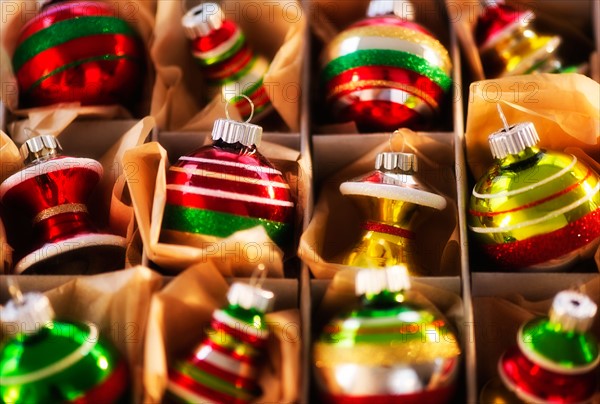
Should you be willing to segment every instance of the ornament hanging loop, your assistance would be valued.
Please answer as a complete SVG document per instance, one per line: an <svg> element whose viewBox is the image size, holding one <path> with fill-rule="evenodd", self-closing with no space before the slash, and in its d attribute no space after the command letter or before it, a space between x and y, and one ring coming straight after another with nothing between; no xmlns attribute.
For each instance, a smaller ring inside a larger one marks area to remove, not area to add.
<svg viewBox="0 0 600 404"><path fill-rule="evenodd" d="M231 121L231 118L229 114L229 107L233 101L239 97L245 98L248 102L251 108L251 110L250 114L248 118L244 123L249 123L252 119L253 118L255 109L253 101L247 96L243 94L239 94L241 95L233 97L232 98L228 100L226 104L225 109L226 118Z"/></svg>
<svg viewBox="0 0 600 404"><path fill-rule="evenodd" d="M254 287L261 289L264 282L266 278L267 272L266 266L262 263L260 263L254 270L252 274L251 275L249 284Z"/></svg>
<svg viewBox="0 0 600 404"><path fill-rule="evenodd" d="M403 129L398 129L391 134L390 135L388 141L390 151L393 152L397 152L399 151L395 150L394 149L393 141L396 136L400 137L402 141L402 145L400 151L399 150L400 154L405 152L406 140L405 136L402 130Z"/></svg>
<svg viewBox="0 0 600 404"><path fill-rule="evenodd" d="M16 280L12 276L7 278L8 290L14 302L18 304L18 305L22 305L24 301L23 293L22 292Z"/></svg>
<svg viewBox="0 0 600 404"><path fill-rule="evenodd" d="M502 121L506 132L510 131L510 127L506 118L505 114L504 114L502 109L500 103L496 103L497 108L500 118Z"/></svg>
<svg viewBox="0 0 600 404"><path fill-rule="evenodd" d="M42 134L36 130L29 127L25 127L24 129L23 127L23 131L27 137L27 139L31 139L34 137L40 136Z"/></svg>

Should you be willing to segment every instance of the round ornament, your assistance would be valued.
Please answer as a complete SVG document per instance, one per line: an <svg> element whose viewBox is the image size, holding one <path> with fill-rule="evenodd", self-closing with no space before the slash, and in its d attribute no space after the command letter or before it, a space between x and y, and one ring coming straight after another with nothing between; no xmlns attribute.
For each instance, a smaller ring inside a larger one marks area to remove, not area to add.
<svg viewBox="0 0 600 404"><path fill-rule="evenodd" d="M199 149L179 159L167 172L166 203L162 223L161 242L198 246L205 245L207 240L229 237L237 231L248 229L257 226L263 226L270 238L281 246L285 246L291 239L293 223L294 204L290 189L283 176L257 149L262 133L262 128L256 125L218 118L215 122L212 133L213 144Z"/></svg>
<svg viewBox="0 0 600 404"><path fill-rule="evenodd" d="M484 252L497 263L501 269L510 270L548 271L565 269L580 259L592 256L600 241L600 178L594 170L572 155L538 148L539 137L533 124L527 122L507 127L489 136L489 143L495 162L474 187L470 201L468 220L471 232L480 243Z"/></svg>
<svg viewBox="0 0 600 404"><path fill-rule="evenodd" d="M258 120L272 109L270 100L263 84L263 78L269 67L269 62L263 57L254 53L247 43L245 35L236 23L225 18L224 14L217 3L207 2L190 9L182 19L182 23L186 34L191 41L191 48L194 58L201 68L206 81L210 88L209 93L210 98L220 94L226 102L233 101L244 121L254 116L254 121ZM249 97L254 105L254 113L246 102L242 96Z"/></svg>
<svg viewBox="0 0 600 404"><path fill-rule="evenodd" d="M359 270L355 280L356 294L363 299L360 307L329 322L314 345L313 356L317 383L323 394L323 401L331 403L442 403L451 402L460 361L460 347L446 320L433 308L416 302L406 291L410 287L408 275L403 267L391 267L384 269Z"/></svg>
<svg viewBox="0 0 600 404"><path fill-rule="evenodd" d="M372 0L369 7L368 18L351 26L339 34L325 49L321 58L323 84L327 103L335 122L355 122L361 132L393 131L401 127L417 129L429 126L439 111L442 100L452 85L451 73L452 67L448 52L444 47L428 30L412 21L414 10L409 0Z"/></svg>
<svg viewBox="0 0 600 404"><path fill-rule="evenodd" d="M141 78L145 63L143 45L137 33L127 22L118 17L118 13L107 3L100 1L73 1L47 2L39 14L26 24L21 31L13 58L13 69L16 75L19 87L21 105L27 107L38 107L59 103L78 102L84 105L128 104L136 94L140 93Z"/></svg>
<svg viewBox="0 0 600 404"><path fill-rule="evenodd" d="M169 379L166 396L177 402L204 403L212 402L229 403L248 403L261 396L261 389L257 381L258 373L265 357L269 333L264 314L271 310L274 299L273 293L253 285L233 283L228 293L228 306L213 313L212 322L206 337L186 359L176 361L169 371Z"/></svg>
<svg viewBox="0 0 600 404"><path fill-rule="evenodd" d="M83 403L114 403L127 399L129 382L128 367L114 346L100 335L97 326L91 323L78 323L54 321L54 313L46 296L38 293L29 293L10 301L2 310L2 324L4 330L16 331L0 345L0 401L13 404L64 402Z"/></svg>
<svg viewBox="0 0 600 404"><path fill-rule="evenodd" d="M594 319L597 307L586 295L573 291L564 291L556 295L548 317L535 319L523 325L517 336L518 345L506 351L501 358L498 365L499 375L505 386L521 399L527 402L556 403L576 403L587 402L596 391L597 378L596 369L600 360L598 341L589 331Z"/></svg>
<svg viewBox="0 0 600 404"><path fill-rule="evenodd" d="M40 135L27 140L20 149L26 165L25 168L6 179L0 186L0 201L10 210L23 212L32 219L34 233L33 250L20 258L14 268L15 274L55 274L90 273L122 268L125 257L126 240L120 236L99 233L94 227L86 203L103 172L100 162L86 158L76 158L61 155L62 149L57 139L51 135Z"/></svg>
<svg viewBox="0 0 600 404"><path fill-rule="evenodd" d="M377 155L375 166L375 170L361 177L340 184L341 193L350 197L364 213L365 221L361 224L362 232L359 242L341 258L345 265L367 268L383 268L399 264L406 264L411 274L418 275L426 275L415 261L415 250L414 241L416 237L415 230L425 216L423 211L429 208L439 210L445 209L446 201L443 197L432 192L415 176L417 169L417 156L409 153L385 152Z"/></svg>
<svg viewBox="0 0 600 404"><path fill-rule="evenodd" d="M504 0L485 0L483 10L478 18L475 31L475 36L486 75L489 78L526 74L535 72L544 73L560 72L563 68L562 64L557 55L557 51L562 39L558 36L538 34L532 26L535 15L532 10L519 10L504 4Z"/></svg>

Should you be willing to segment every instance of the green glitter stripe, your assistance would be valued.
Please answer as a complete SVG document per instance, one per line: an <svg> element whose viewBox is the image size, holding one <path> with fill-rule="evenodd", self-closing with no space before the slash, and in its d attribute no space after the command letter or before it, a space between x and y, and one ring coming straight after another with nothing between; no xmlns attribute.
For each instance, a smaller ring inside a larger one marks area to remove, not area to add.
<svg viewBox="0 0 600 404"><path fill-rule="evenodd" d="M58 22L49 27L37 32L26 39L16 50L13 59L13 67L16 72L29 60L38 54L44 51L67 42L71 40L86 36L105 34L118 34L135 35L135 31L124 21L117 18L105 16L98 16L96 17L79 17Z"/></svg>
<svg viewBox="0 0 600 404"><path fill-rule="evenodd" d="M195 56L198 63L203 66L209 66L214 64L219 63L229 58L239 51L243 46L245 42L245 35L241 34L239 39L234 43L233 47L221 55L206 59L203 59L197 56Z"/></svg>
<svg viewBox="0 0 600 404"><path fill-rule="evenodd" d="M240 400L249 400L255 397L251 393L238 386L233 385L211 374L201 370L186 362L180 362L178 368L180 372L192 378L198 383L224 394L229 395Z"/></svg>
<svg viewBox="0 0 600 404"><path fill-rule="evenodd" d="M255 55L247 64L243 69L233 75L227 77L223 79L211 81L211 85L224 85L230 83L239 81L239 79L245 75L253 68L257 58Z"/></svg>
<svg viewBox="0 0 600 404"><path fill-rule="evenodd" d="M280 242L289 228L288 224L283 223L260 218L245 217L226 213L166 204L163 217L162 228L171 230L215 236L216 237L225 238L237 231L243 230L262 225L271 239L276 242Z"/></svg>
<svg viewBox="0 0 600 404"><path fill-rule="evenodd" d="M366 66L377 66L382 65L408 69L424 75L437 84L446 92L452 85L452 79L440 68L435 66L431 66L426 60L413 54L401 51L378 49L372 49L370 50L359 50L347 55L332 60L325 68L323 73L324 81L328 82L338 75L350 69Z"/></svg>
<svg viewBox="0 0 600 404"><path fill-rule="evenodd" d="M136 59L127 55L100 55L72 62L62 66L45 75L32 84L25 92L28 93L41 84L45 80L52 76L62 72L70 68L76 67L83 64L90 62L99 61L112 61L124 59L134 60L135 62Z"/></svg>

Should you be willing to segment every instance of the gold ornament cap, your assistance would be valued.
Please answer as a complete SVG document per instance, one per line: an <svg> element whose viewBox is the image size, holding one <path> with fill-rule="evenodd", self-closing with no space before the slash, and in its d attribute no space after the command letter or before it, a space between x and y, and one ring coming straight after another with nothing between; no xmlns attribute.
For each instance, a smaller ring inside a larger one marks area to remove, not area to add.
<svg viewBox="0 0 600 404"><path fill-rule="evenodd" d="M41 327L54 319L54 312L48 298L43 294L36 292L20 295L19 300L13 299L8 302L2 310L1 322L4 324L12 323L16 323L19 329L19 333L29 335L37 333Z"/></svg>
<svg viewBox="0 0 600 404"><path fill-rule="evenodd" d="M211 2L207 2L192 8L182 17L182 25L186 35L189 39L194 39L208 35L215 30L218 30L222 25L225 18L223 12L218 4Z"/></svg>
<svg viewBox="0 0 600 404"><path fill-rule="evenodd" d="M368 17L374 17L390 15L394 15L405 20L414 21L415 13L414 6L410 0L371 0L368 7L367 14Z"/></svg>
<svg viewBox="0 0 600 404"><path fill-rule="evenodd" d="M490 135L488 139L492 155L496 159L502 159L511 154L517 154L529 147L532 147L539 143L540 139L533 123L529 122L523 122L500 130Z"/></svg>
<svg viewBox="0 0 600 404"><path fill-rule="evenodd" d="M573 331L583 333L589 330L594 320L597 310L597 305L587 296L581 293L574 291L562 291L555 296L549 314L550 321L561 325L561 328L565 331Z"/></svg>
<svg viewBox="0 0 600 404"><path fill-rule="evenodd" d="M358 271L355 278L355 292L357 296L368 294L377 294L384 291L397 292L410 289L411 285L407 269L405 265L398 265L380 269L363 269Z"/></svg>
<svg viewBox="0 0 600 404"><path fill-rule="evenodd" d="M52 135L39 135L27 140L20 148L20 152L25 164L29 164L33 163L60 155L62 151L62 148L56 137Z"/></svg>
<svg viewBox="0 0 600 404"><path fill-rule="evenodd" d="M239 306L245 309L255 309L264 313L271 311L274 303L274 296L273 292L252 285L241 283L233 283L228 291L227 298L230 304Z"/></svg>
<svg viewBox="0 0 600 404"><path fill-rule="evenodd" d="M375 169L385 171L400 171L404 173L411 174L418 171L417 158L413 153L390 152L383 152L376 155L375 165Z"/></svg>

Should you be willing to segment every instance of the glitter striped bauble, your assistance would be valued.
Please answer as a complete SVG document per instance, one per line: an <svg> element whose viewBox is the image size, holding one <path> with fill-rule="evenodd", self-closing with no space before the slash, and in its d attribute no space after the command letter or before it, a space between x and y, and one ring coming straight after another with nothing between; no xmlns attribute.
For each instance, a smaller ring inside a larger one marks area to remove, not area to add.
<svg viewBox="0 0 600 404"><path fill-rule="evenodd" d="M322 56L322 82L325 88L326 100L336 122L355 121L361 131L392 131L402 127L417 129L428 126L437 115L444 95L451 87L451 62L447 50L432 34L419 25L394 16L371 17L350 27L337 36L327 47Z"/></svg>
<svg viewBox="0 0 600 404"><path fill-rule="evenodd" d="M78 102L84 105L129 104L140 90L141 79L144 68L144 53L141 41L134 29L124 20L118 17L118 13L107 3L99 1L66 1L53 3L43 8L39 14L25 25L20 34L13 57L13 67L19 86L21 105L25 107L45 106L57 103Z"/></svg>
<svg viewBox="0 0 600 404"><path fill-rule="evenodd" d="M264 315L268 309L266 305L256 306L250 301L232 299L232 291L253 294L255 299L257 292L264 304L273 297L272 293L244 284L233 284L228 295L229 305L223 309L217 310L213 313L211 325L206 333L206 337L190 356L183 360L178 360L169 368L169 379L166 395L171 401L189 403L248 403L261 395L261 389L257 382L258 373L264 356L269 334Z"/></svg>
<svg viewBox="0 0 600 404"><path fill-rule="evenodd" d="M456 337L444 318L434 310L416 302L412 294L398 291L383 290L378 292L367 292L362 295L362 304L354 311L336 318L327 324L314 346L313 353L316 381L323 395L323 402L332 403L370 404L375 403L444 403L452 401L460 360L460 348ZM359 278L365 271L361 270L356 281L365 283L364 287L370 288L380 275L384 277L395 267L385 269L369 270L365 280Z"/></svg>
<svg viewBox="0 0 600 404"><path fill-rule="evenodd" d="M114 403L128 400L129 378L127 365L113 345L99 334L98 327L90 322L84 324L47 320L35 322L36 317L27 315L14 317L4 310L2 318L3 328L11 337L0 345L0 402L16 404L69 402L76 403ZM38 306L33 310L40 310L40 304L49 306L47 298L40 294L25 294L23 303L8 303L24 305L28 310L32 304ZM23 305L16 310L23 311Z"/></svg>
<svg viewBox="0 0 600 404"><path fill-rule="evenodd" d="M502 270L558 270L566 268L581 258L591 256L600 242L600 178L595 171L572 155L539 149L535 140L525 146L501 157L481 178L473 189L469 209L469 227L484 252L496 262ZM532 124L519 124L510 130L535 130Z"/></svg>
<svg viewBox="0 0 600 404"><path fill-rule="evenodd" d="M212 87L209 91L211 97L219 94L223 96L226 101L233 100L244 121L251 117L251 109L247 102L239 96L244 95L250 98L254 105L254 115L258 116L270 108L271 104L263 84L263 78L269 67L268 61L263 57L254 53L247 43L245 35L236 23L225 18L219 6L214 3L204 3L193 8L184 16L182 21L185 31L192 41L191 48L192 54L200 66L204 77L208 85Z"/></svg>
<svg viewBox="0 0 600 404"><path fill-rule="evenodd" d="M183 156L168 170L166 203L162 224L161 241L173 243L201 246L207 241L207 237L225 238L237 231L259 226L263 226L270 238L281 246L287 244L291 235L294 205L289 186L285 181L281 172L275 168L255 150L251 153L241 153L230 145L222 144L207 146L187 156Z"/></svg>

